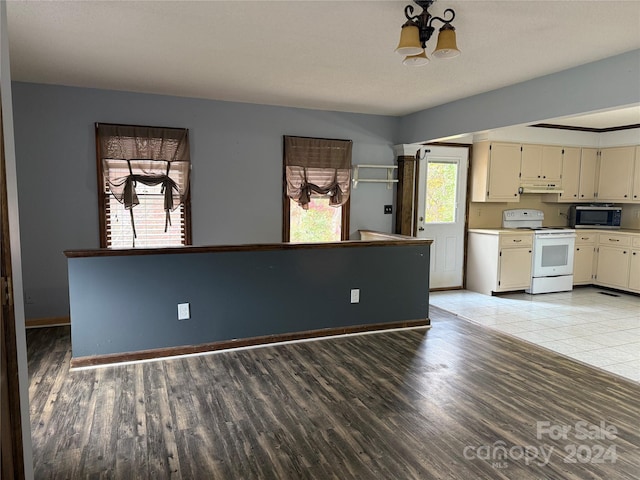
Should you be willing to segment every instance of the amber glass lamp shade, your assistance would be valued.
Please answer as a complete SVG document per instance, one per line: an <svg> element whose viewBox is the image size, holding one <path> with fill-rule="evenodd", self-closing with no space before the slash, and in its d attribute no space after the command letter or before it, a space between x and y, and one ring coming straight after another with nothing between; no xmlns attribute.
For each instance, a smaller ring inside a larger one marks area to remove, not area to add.
<svg viewBox="0 0 640 480"><path fill-rule="evenodd" d="M427 65L430 61L425 52L424 51L417 55L407 56L403 61L404 66L422 66Z"/></svg>
<svg viewBox="0 0 640 480"><path fill-rule="evenodd" d="M409 56L418 55L424 50L421 46L418 27L414 25L406 25L402 26L401 35L398 47L396 48L396 52L404 56Z"/></svg>
<svg viewBox="0 0 640 480"><path fill-rule="evenodd" d="M456 40L455 28L449 24L445 24L439 31L438 39L436 48L433 53L433 56L439 58L452 58L458 56L460 52L457 47Z"/></svg>

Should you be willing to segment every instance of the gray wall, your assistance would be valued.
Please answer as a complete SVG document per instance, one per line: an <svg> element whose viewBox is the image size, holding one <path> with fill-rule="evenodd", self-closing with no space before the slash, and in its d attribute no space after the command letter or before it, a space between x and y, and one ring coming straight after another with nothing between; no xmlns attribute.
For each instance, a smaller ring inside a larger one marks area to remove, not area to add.
<svg viewBox="0 0 640 480"><path fill-rule="evenodd" d="M207 343L320 329L428 319L429 244L396 246L347 246L336 248L296 248L266 251L217 252L69 258L69 285L72 325L72 354L74 358ZM190 302L192 319L177 321L177 303ZM350 304L351 288L360 288L360 304Z"/></svg>
<svg viewBox="0 0 640 480"><path fill-rule="evenodd" d="M390 164L394 161L392 144L424 141L640 102L640 49L627 53L437 107L400 118L318 111L100 90L20 83L13 83L14 115L23 255L24 287L35 303L26 306L27 319L68 315L66 262L62 254L65 249L95 248L99 245L93 123L104 122L185 127L190 129L193 170L192 196L193 206L193 237L195 245L276 242L281 238L281 192L282 134L353 139L353 164L371 163ZM362 228L391 232L393 215L383 215L383 205L394 203L393 191L378 184L360 184L352 195L351 232Z"/></svg>
<svg viewBox="0 0 640 480"><path fill-rule="evenodd" d="M498 128L542 121L552 118L635 104L640 102L640 49L623 54L471 97L405 116L400 121L400 143L411 143L427 141L454 135L467 134Z"/></svg>
<svg viewBox="0 0 640 480"><path fill-rule="evenodd" d="M190 129L193 178L191 186L193 245L281 242L282 208L282 134L347 139L353 140L353 163L394 164L393 146L398 120L391 117L340 113L132 93L13 82L15 128L25 293L32 297L34 303L26 305L26 318L68 316L67 265L63 250L99 248L95 158L94 122L184 127ZM393 215L383 215L383 205L394 203L393 191L380 184L361 184L353 193L351 207L351 233L363 228L391 232Z"/></svg>

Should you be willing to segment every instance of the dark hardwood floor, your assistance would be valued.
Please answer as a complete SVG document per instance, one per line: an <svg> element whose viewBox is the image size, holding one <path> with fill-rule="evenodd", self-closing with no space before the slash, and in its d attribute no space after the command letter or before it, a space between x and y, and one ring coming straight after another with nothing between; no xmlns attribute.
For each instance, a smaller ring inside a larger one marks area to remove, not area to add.
<svg viewBox="0 0 640 480"><path fill-rule="evenodd" d="M68 326L28 330L31 414L36 479L112 478L125 479L500 479L634 479L640 477L640 385L583 365L543 349L459 319L431 307L432 329L407 330L218 353L203 356L69 372L70 334Z"/></svg>

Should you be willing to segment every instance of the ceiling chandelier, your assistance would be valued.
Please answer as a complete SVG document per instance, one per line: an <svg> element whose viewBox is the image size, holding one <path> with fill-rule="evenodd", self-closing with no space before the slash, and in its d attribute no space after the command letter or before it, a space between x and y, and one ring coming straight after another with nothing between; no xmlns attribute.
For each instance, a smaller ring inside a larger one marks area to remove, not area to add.
<svg viewBox="0 0 640 480"><path fill-rule="evenodd" d="M402 27L400 41L396 52L404 56L403 65L422 66L430 62L425 52L426 44L436 29L431 25L436 19L443 24L439 31L437 45L432 55L437 58L452 58L458 56L460 52L457 47L455 29L451 24L455 16L454 10L448 7L444 12L444 18L433 16L428 12L428 8L433 4L435 0L413 0L423 9L420 14L413 16L414 9L413 5L407 5L404 10L407 21ZM449 14L451 18L446 18Z"/></svg>

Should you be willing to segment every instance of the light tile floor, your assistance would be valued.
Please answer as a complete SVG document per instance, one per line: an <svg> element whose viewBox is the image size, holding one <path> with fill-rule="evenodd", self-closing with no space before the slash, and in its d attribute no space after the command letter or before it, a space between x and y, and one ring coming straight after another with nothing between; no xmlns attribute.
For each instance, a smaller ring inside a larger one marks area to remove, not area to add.
<svg viewBox="0 0 640 480"><path fill-rule="evenodd" d="M430 292L430 304L455 314L465 319L525 340L588 364L640 383L640 297L618 292L612 292L592 287L586 287L567 292L534 295L519 293L500 296L489 296L465 290Z"/></svg>

